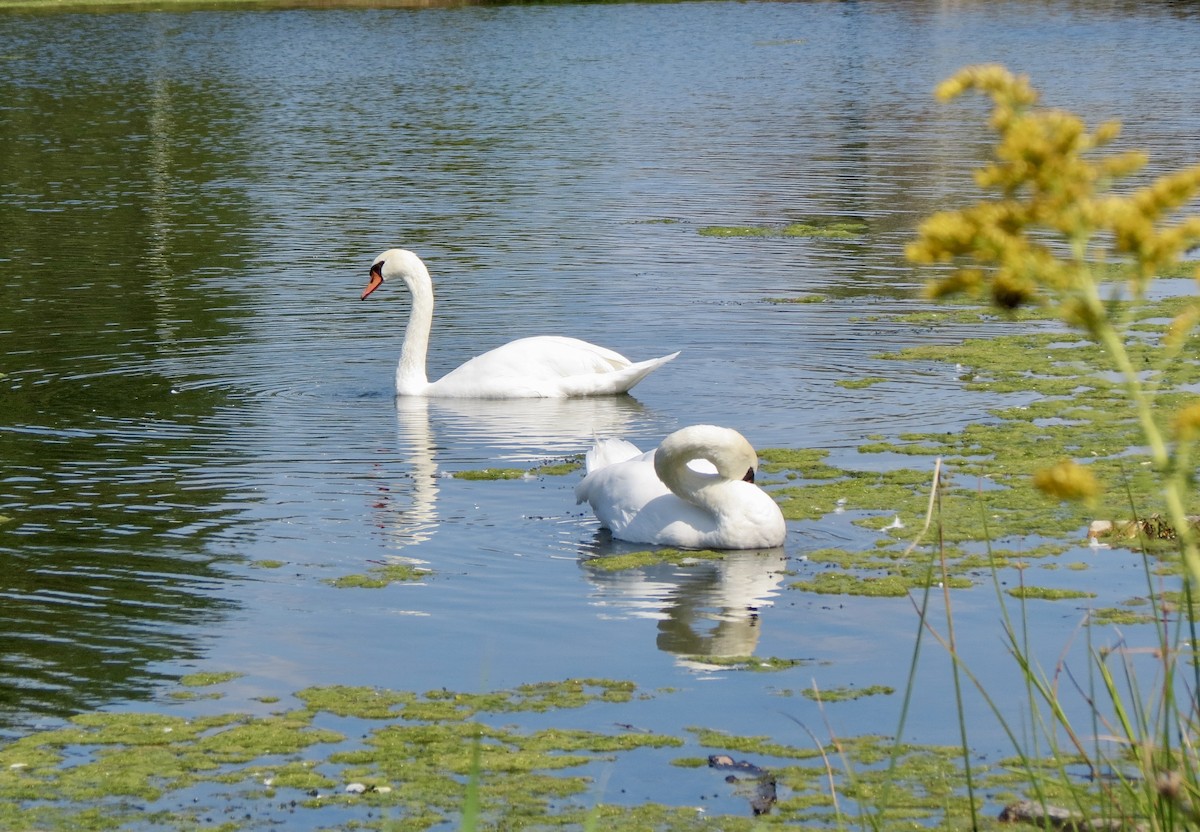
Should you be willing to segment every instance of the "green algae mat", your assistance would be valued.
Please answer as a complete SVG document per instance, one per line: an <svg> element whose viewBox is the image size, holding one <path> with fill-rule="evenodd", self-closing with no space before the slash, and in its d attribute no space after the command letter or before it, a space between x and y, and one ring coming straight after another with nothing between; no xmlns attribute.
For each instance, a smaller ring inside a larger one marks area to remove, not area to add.
<svg viewBox="0 0 1200 832"><path fill-rule="evenodd" d="M855 524L878 534L875 546L863 550L823 549L807 553L808 561L828 567L789 586L806 592L900 597L927 584L933 559L947 563L950 586L964 588L991 580L991 570L1051 561L1070 550L1086 546L1090 523L1159 517L1163 511L1158 480L1140 452L1141 435L1135 412L1118 380L1106 370L1098 348L1071 335L1052 320L1028 313L1011 325L1016 332L949 345L908 348L882 357L915 364L957 367L961 389L1020 401L991 408L988 417L957 432L905 433L895 437L871 436L857 449L860 455L888 454L890 459L914 461L881 471L842 469L827 465L823 451L768 448L762 452L763 469L776 479L770 486L789 521L816 521L834 512L853 514ZM1182 407L1191 401L1200 379L1200 362L1193 351L1159 366L1156 347L1170 323L1193 299L1183 296L1140 307L1132 355L1156 385L1160 408ZM1086 501L1051 500L1034 485L1037 472L1056 460L1079 460L1110 488ZM1102 545L1146 547L1168 569L1175 557L1169 528L1154 535L1105 536ZM929 508L936 461L941 469L935 522L941 542L936 552L928 545L909 551ZM983 311L965 309L909 315L906 320L930 323L974 321L1003 329L1006 323ZM1086 588L1058 590L1026 586L1009 591L1015 597L1053 600L1091 597ZM1144 620L1113 610L1110 615L1125 621ZM1146 520L1139 529L1155 527Z"/></svg>
<svg viewBox="0 0 1200 832"><path fill-rule="evenodd" d="M886 787L896 799L878 816L890 825L921 826L935 820L964 822L969 810L960 793L955 749L895 745L885 737L852 737L838 743L837 764L857 767L853 778L838 772L823 749L789 745L772 738L736 736L699 727L688 729L688 742L711 755L679 756L684 740L616 723L612 732L549 728L523 730L493 722L604 705L619 713L623 704L671 692L641 693L632 683L597 679L573 679L475 695L444 690L423 693L340 686L310 688L295 693L296 705L262 716L233 713L186 718L158 713L90 713L0 747L0 828L50 830L152 829L233 830L276 828L414 830L434 828L580 828L625 830L756 829L782 824L836 827L860 800L876 803ZM628 805L606 802L595 777L570 773L585 766L610 768L649 748L673 754L665 764L682 769L719 767L741 773L712 777L771 814L709 815L702 806ZM185 680L190 688L220 685L237 674ZM1007 779L1000 766L990 782L1003 791ZM840 791L840 804L829 792L831 782Z"/></svg>

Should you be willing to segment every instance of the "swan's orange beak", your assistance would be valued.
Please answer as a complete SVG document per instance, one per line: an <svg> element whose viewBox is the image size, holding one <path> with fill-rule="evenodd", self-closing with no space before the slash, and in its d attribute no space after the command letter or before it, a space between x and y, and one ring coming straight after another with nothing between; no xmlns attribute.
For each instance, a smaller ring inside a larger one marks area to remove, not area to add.
<svg viewBox="0 0 1200 832"><path fill-rule="evenodd" d="M371 269L369 282L363 291L360 299L364 300L383 283L383 279L380 266L375 266Z"/></svg>
<svg viewBox="0 0 1200 832"><path fill-rule="evenodd" d="M755 483L755 472L753 468L749 468L743 478L743 481L751 483Z"/></svg>

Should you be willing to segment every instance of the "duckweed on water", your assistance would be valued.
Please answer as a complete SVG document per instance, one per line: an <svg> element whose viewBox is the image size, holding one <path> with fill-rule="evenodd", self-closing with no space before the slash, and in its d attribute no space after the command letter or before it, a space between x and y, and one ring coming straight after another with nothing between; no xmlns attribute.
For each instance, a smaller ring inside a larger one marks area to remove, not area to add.
<svg viewBox="0 0 1200 832"><path fill-rule="evenodd" d="M827 465L819 452L763 451L763 469L784 478L772 491L789 521L820 520L835 512L847 513L855 524L885 534L884 545L873 552L814 552L808 560L834 563L842 572L806 577L791 588L822 593L897 595L919 583L925 570L893 563L927 511L934 458L944 460L939 519L955 586L967 584L966 573L1009 564L1012 560L1058 555L1081 542L1090 520L1128 518L1131 497L1144 517L1162 511L1157 478L1136 452L1142 440L1133 410L1094 346L1055 328L1051 331L1023 332L949 345L921 346L883 355L883 359L962 365L963 389L1020 394L1026 401L992 408L988 419L952 433L914 432L887 439L875 436L858 448L859 453L903 455L928 460L922 467L883 471L840 470ZM1200 381L1200 350L1186 351L1163 367L1154 364L1154 343L1164 336L1166 325L1191 299L1170 298L1137 311L1141 327L1132 355L1161 386L1158 402L1167 413L1195 401L1185 388ZM1053 460L1078 460L1108 488L1093 504L1058 502L1039 493L1032 485L1033 474ZM951 309L944 314L954 320L985 314L976 309ZM987 558L981 541L990 541L995 551ZM1025 320L1045 316L1035 311L1022 313Z"/></svg>
<svg viewBox="0 0 1200 832"><path fill-rule="evenodd" d="M1006 592L1014 598L1025 599L1060 600L1070 600L1096 597L1095 593L1077 590L1031 586L1009 588Z"/></svg>
<svg viewBox="0 0 1200 832"><path fill-rule="evenodd" d="M636 748L679 746L681 739L630 730L613 734L550 728L524 733L512 728L495 728L467 718L482 713L542 712L604 702L619 708L637 691L632 683L593 678L529 685L480 695L438 691L424 694L346 687L308 688L295 696L306 707L262 718L233 714L188 719L158 714L86 714L75 717L60 728L38 732L0 747L0 829L117 829L153 816L159 829L193 829L212 823L204 817L220 816L227 831L289 824L288 816L303 809L324 810L335 828L389 829L380 816L421 828L452 818L463 805L467 776L476 769L482 779L484 810L521 826L521 818L552 816L551 804L584 792L591 784L585 777L556 777L549 773ZM384 722L345 734L316 724L333 717ZM370 785L364 795L348 795L341 786L352 781ZM472 745L481 743L479 762L473 762Z"/></svg>
<svg viewBox="0 0 1200 832"><path fill-rule="evenodd" d="M470 480L492 480L521 479L526 477L529 473L527 469L509 468L486 468L484 469L457 471L453 475L455 479Z"/></svg>
<svg viewBox="0 0 1200 832"><path fill-rule="evenodd" d="M222 698L224 694L217 692L210 692L202 694L192 690L181 690L177 691L173 691L167 694L170 699L178 701L197 701L203 699L218 699Z"/></svg>
<svg viewBox="0 0 1200 832"><path fill-rule="evenodd" d="M820 757L821 751L815 748L797 748L764 736L745 736L735 735L701 726L693 726L686 729L702 747L738 754L752 754L761 757L771 757L783 759L814 759Z"/></svg>
<svg viewBox="0 0 1200 832"><path fill-rule="evenodd" d="M324 582L337 588L362 588L373 589L382 588L394 583L419 581L431 575L431 570L410 562L393 562L372 567L366 574L353 574L327 580Z"/></svg>
<svg viewBox="0 0 1200 832"><path fill-rule="evenodd" d="M511 690L472 695L444 690L424 694L345 686L313 687L295 694L303 708L262 718L233 714L187 719L156 714L89 714L71 719L63 728L37 733L0 747L0 828L100 830L143 824L152 817L155 829L246 829L294 826L371 830L422 829L456 821L466 799L467 781L478 779L482 821L497 828L574 828L691 830L697 827L696 809L648 803L630 806L595 804L592 779L563 772L600 759L616 766L619 756L640 749L671 749L685 744L681 738L630 730L608 733L550 726L528 731L478 722L480 715L555 710L607 704L617 708L641 695L629 681L581 679L525 685ZM739 737L700 727L689 730L698 746L749 755L780 781L782 798L768 818L709 816L703 825L733 831L831 816L832 806L820 750L757 737ZM909 798L926 794L943 776L938 750L905 748L896 788ZM841 741L843 758L852 766L875 766L883 759L884 739L872 738ZM835 773L842 800L864 775L844 779ZM708 765L693 754L670 762L681 769ZM349 794L344 786L361 782L366 791ZM340 720L338 731L320 725L333 717Z"/></svg>
<svg viewBox="0 0 1200 832"><path fill-rule="evenodd" d="M693 806L602 804L591 777L567 773L589 763L618 766L626 754L684 747L685 739L628 729L607 733L544 724L533 730L489 724L482 717L559 711L587 706L614 708L613 724L624 725L620 708L644 696L631 681L570 679L477 694L440 690L423 694L350 686L311 687L294 694L301 707L264 717L233 714L187 718L155 714L87 714L0 747L0 829L95 830L152 826L160 830L302 828L377 830L419 829L458 824L470 780L479 782L480 822L487 828L599 828L621 832L707 828L749 832L767 825L829 825L837 821L830 780L842 812L873 806L886 782L892 791L886 821L923 824L942 816L949 825L968 816L955 749L901 745L879 736L837 738L837 762L831 771L806 731L784 729L775 737L733 735L703 727L687 728L693 746L743 758L778 782L778 799L768 816L697 815ZM823 701L891 693L880 686L824 692ZM680 770L707 767L708 759L693 752L664 762ZM1005 781L979 765L974 772L996 789ZM893 770L883 765L894 749L899 754ZM732 795L751 794L734 781ZM349 783L363 784L363 792L346 791Z"/></svg>
<svg viewBox="0 0 1200 832"><path fill-rule="evenodd" d="M667 563L682 565L701 560L723 560L728 553L711 550L682 550L671 548L654 549L621 554L606 555L592 558L587 561L589 567L604 571L618 571L638 568Z"/></svg>
<svg viewBox="0 0 1200 832"><path fill-rule="evenodd" d="M923 585L897 575L881 576L862 576L841 572L824 572L810 579L791 583L789 587L819 594L831 594L854 595L872 597L905 597L909 591ZM972 582L964 581L962 586L970 586Z"/></svg>
<svg viewBox="0 0 1200 832"><path fill-rule="evenodd" d="M863 236L867 230L866 224L859 221L843 220L814 220L813 222L795 223L780 227L754 226L704 226L699 229L700 236L745 238L762 237L784 237L834 239L850 239Z"/></svg>
<svg viewBox="0 0 1200 832"><path fill-rule="evenodd" d="M201 687L217 685L239 678L245 674L234 671L224 672L203 672L185 675L178 682L187 687Z"/></svg>
<svg viewBox="0 0 1200 832"><path fill-rule="evenodd" d="M826 302L829 298L823 295L801 295L790 297L769 297L764 299L765 302L775 304L817 304Z"/></svg>
<svg viewBox="0 0 1200 832"><path fill-rule="evenodd" d="M339 716L363 719L384 719L396 716L396 707L417 701L417 694L362 686L357 687L337 685L307 688L294 695L312 712L324 711Z"/></svg>
<svg viewBox="0 0 1200 832"><path fill-rule="evenodd" d="M501 480L524 479L546 476L564 476L581 469L583 464L581 456L554 463L547 463L530 469L516 468L492 468L458 471L453 474L454 478L465 480Z"/></svg>
<svg viewBox="0 0 1200 832"><path fill-rule="evenodd" d="M825 450L807 449L784 449L772 448L760 450L759 454L762 470L773 473L786 472L793 476L808 479L828 479L845 477L847 473L824 462L829 453Z"/></svg>
<svg viewBox="0 0 1200 832"><path fill-rule="evenodd" d="M1126 607L1108 607L1106 608L1093 609L1089 611L1089 621L1095 624L1102 625L1128 626L1153 623L1154 617L1147 612L1139 611Z"/></svg>
<svg viewBox="0 0 1200 832"><path fill-rule="evenodd" d="M882 685L872 685L862 688L846 687L817 690L806 688L800 691L801 695L807 698L825 703L844 701L849 701L872 696L891 695L895 692L893 687Z"/></svg>
<svg viewBox="0 0 1200 832"><path fill-rule="evenodd" d="M577 458L554 464L545 464L534 469L532 469L532 473L538 476L564 476L572 473L581 470L583 466L582 458Z"/></svg>
<svg viewBox="0 0 1200 832"><path fill-rule="evenodd" d="M755 672L770 672L789 669L810 663L802 659L785 659L774 657L742 656L721 656L693 655L684 657L693 662L714 667L754 671Z"/></svg>
<svg viewBox="0 0 1200 832"><path fill-rule="evenodd" d="M890 380L886 377L874 376L855 379L843 379L835 382L836 386L848 389L865 389Z"/></svg>

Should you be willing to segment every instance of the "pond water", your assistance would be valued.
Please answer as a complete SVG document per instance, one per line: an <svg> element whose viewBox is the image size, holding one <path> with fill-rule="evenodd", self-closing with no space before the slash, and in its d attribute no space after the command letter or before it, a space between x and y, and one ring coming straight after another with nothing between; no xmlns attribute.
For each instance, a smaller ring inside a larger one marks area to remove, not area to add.
<svg viewBox="0 0 1200 832"><path fill-rule="evenodd" d="M920 216L965 197L985 143L981 105L938 105L930 91L960 66L993 60L1030 75L1050 104L1127 125L1121 142L1150 150L1156 170L1200 158L1200 9L1184 2L881 2L757 2L0 15L0 564L0 722L11 735L88 708L269 709L258 700L320 683L476 691L571 677L608 677L675 692L637 705L629 721L667 733L694 725L805 742L791 718L816 727L826 719L810 700L780 695L809 687L904 685L916 622L909 601L809 595L786 587L816 547L874 545L846 516L792 524L783 553L734 555L726 564L603 574L588 561L612 549L571 495L578 475L478 482L449 475L489 467L529 467L585 451L593 435L620 435L646 448L681 425L708 421L738 428L758 447L822 448L837 465L885 465L854 450L867 436L963 427L995 401L962 390L954 368L879 360L878 353L911 344L958 342L969 332L873 320L923 307L901 252ZM429 263L438 291L430 377L510 337L559 332L602 343L637 359L683 351L626 398L570 402L399 402L392 387L408 296L394 284L359 302L370 260L391 246L411 247ZM1009 684L992 591L984 587L957 594L960 634L987 683ZM697 233L705 225L776 226L821 217L861 218L868 233L850 240L712 238ZM936 655L927 660L909 733L924 742L954 742L947 677ZM426 580L374 590L336 588L327 583L400 555L433 570ZM829 717L844 734L894 731L898 696L840 704ZM170 703L162 696L184 672L241 671L219 702ZM699 668L684 656L721 653L808 660L799 668L766 674ZM1117 554L1082 577L1108 602L1143 578L1134 557ZM1069 602L1033 613L1054 657L1082 614ZM696 774L658 770L654 799L692 801ZM861 375L889 378L862 390L834 384ZM643 775L614 773L611 790ZM1005 747L984 730L985 752Z"/></svg>

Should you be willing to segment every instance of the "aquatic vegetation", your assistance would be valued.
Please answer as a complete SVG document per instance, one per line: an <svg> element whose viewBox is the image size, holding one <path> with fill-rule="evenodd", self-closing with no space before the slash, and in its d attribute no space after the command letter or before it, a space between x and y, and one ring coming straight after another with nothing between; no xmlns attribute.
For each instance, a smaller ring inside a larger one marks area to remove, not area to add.
<svg viewBox="0 0 1200 832"><path fill-rule="evenodd" d="M530 471L535 476L564 476L582 470L583 466L583 459L581 454L559 463L549 463L536 467Z"/></svg>
<svg viewBox="0 0 1200 832"><path fill-rule="evenodd" d="M865 389L890 380L885 377L873 376L854 379L846 379L838 380L834 385L848 389Z"/></svg>
<svg viewBox="0 0 1200 832"><path fill-rule="evenodd" d="M775 304L816 304L823 303L829 300L828 296L822 295L809 294L790 297L772 297L764 298L764 302Z"/></svg>
<svg viewBox="0 0 1200 832"><path fill-rule="evenodd" d="M703 236L716 237L792 237L838 239L850 239L864 235L867 230L866 224L860 221L831 219L789 224L781 227L755 226L705 226L700 228L698 233Z"/></svg>
<svg viewBox="0 0 1200 832"><path fill-rule="evenodd" d="M866 223L855 221L834 221L822 223L795 223L785 226L782 230L782 237L800 237L842 239L848 239L864 235L867 231Z"/></svg>
<svg viewBox="0 0 1200 832"><path fill-rule="evenodd" d="M720 668L746 670L757 672L768 672L788 669L809 663L801 659L784 659L775 657L743 656L723 656L691 655L684 658L696 663Z"/></svg>
<svg viewBox="0 0 1200 832"><path fill-rule="evenodd" d="M497 828L599 828L632 832L645 829L690 830L697 824L696 808L647 802L632 806L597 802L593 776L569 772L598 761L613 765L622 754L683 748L687 739L626 728L608 733L545 725L529 730L492 725L485 717L603 706L616 708L645 695L629 682L599 679L568 679L476 694L442 690L422 694L365 687L331 686L308 688L294 694L301 707L260 718L237 713L187 719L151 713L90 714L0 746L0 827L85 830L132 828L152 817L155 828L235 830L297 825L369 830L422 829L463 819L471 782L476 783L478 805L471 822ZM704 826L749 832L762 826L831 819L839 810L828 786L834 776L842 799L869 801L868 788L876 788L887 740L873 736L836 740L849 767L877 772L873 775L826 771L820 748L792 745L777 738L738 736L696 726L686 730L695 746L752 756L741 765L749 774L730 779L731 794L753 800L751 785L763 777L779 783L779 798L768 817L708 815ZM934 816L923 807L942 782L958 777L953 759L937 748L905 746L893 779L913 818ZM679 769L713 766L712 759L692 754L668 760ZM960 795L948 795L937 804L942 811L965 812ZM340 730L323 726L333 719Z"/></svg>
<svg viewBox="0 0 1200 832"><path fill-rule="evenodd" d="M844 471L828 465L824 461L829 451L816 449L791 449L769 448L758 451L762 470L773 473L786 471L796 476L802 476L807 479L827 479L847 476Z"/></svg>
<svg viewBox="0 0 1200 832"><path fill-rule="evenodd" d="M1089 610L1089 621L1098 625L1130 626L1153 623L1155 618L1147 612L1133 609L1130 605L1125 607L1116 607L1094 608Z"/></svg>
<svg viewBox="0 0 1200 832"><path fill-rule="evenodd" d="M771 757L783 759L812 759L820 757L820 750L811 748L798 748L787 745L765 736L745 736L735 735L701 726L692 726L685 729L693 735L697 743L703 747L742 754L752 754L762 757Z"/></svg>
<svg viewBox="0 0 1200 832"><path fill-rule="evenodd" d="M900 575L864 576L843 572L821 572L809 579L790 583L789 588L802 590L819 594L830 594L853 595L872 597L906 597L911 590L919 589L925 585L925 579L919 575ZM965 588L971 586L974 582L964 578L954 578L950 585L955 588Z"/></svg>
<svg viewBox="0 0 1200 832"><path fill-rule="evenodd" d="M187 687L201 687L221 684L239 678L245 674L234 671L226 671L224 672L204 672L185 675L179 679L179 683Z"/></svg>
<svg viewBox="0 0 1200 832"><path fill-rule="evenodd" d="M619 571L644 567L657 564L668 563L679 565L705 560L724 560L728 552L712 550L684 550L667 547L657 549L608 555L591 558L587 561L588 567L604 571Z"/></svg>
<svg viewBox="0 0 1200 832"><path fill-rule="evenodd" d="M1015 598L1028 599L1056 600L1089 598L1096 597L1096 593L1080 590L1031 586L1012 587L1005 592Z"/></svg>
<svg viewBox="0 0 1200 832"><path fill-rule="evenodd" d="M0 747L0 828L117 829L153 816L158 829L195 829L205 817L222 816L226 830L281 824L297 811L324 810L338 828L387 829L403 823L419 829L455 817L463 806L466 776L476 764L482 778L482 812L519 825L522 818L553 818L561 808L566 818L582 810L568 799L589 789L589 778L555 776L554 772L610 755L642 748L670 748L683 744L679 738L637 731L604 734L573 729L546 728L526 732L488 726L468 718L487 713L541 712L605 702L618 707L637 692L632 683L595 678L536 684L478 695L439 691L424 694L349 687L310 688L295 695L306 707L259 718L236 713L188 719L151 713L84 714L58 728L37 732ZM316 724L329 716L369 721L361 740ZM423 706L447 702L463 706L442 716ZM472 757L476 742L483 754Z"/></svg>
<svg viewBox="0 0 1200 832"><path fill-rule="evenodd" d="M546 476L564 476L580 470L583 466L581 455L555 463L548 463L528 469L520 468L491 468L457 471L453 473L454 478L465 480L491 480L524 479Z"/></svg>
<svg viewBox="0 0 1200 832"><path fill-rule="evenodd" d="M702 236L725 237L757 237L780 236L779 230L770 228L758 226L706 226L699 229L698 233Z"/></svg>
<svg viewBox="0 0 1200 832"><path fill-rule="evenodd" d="M487 468L483 469L456 471L453 478L465 480L488 480L521 479L526 477L530 473L527 469L509 468Z"/></svg>
<svg viewBox="0 0 1200 832"><path fill-rule="evenodd" d="M339 716L367 719L384 719L394 717L398 706L416 702L419 696L408 692L384 690L375 687L335 685L307 688L296 693L296 697L313 713L323 711Z"/></svg>
<svg viewBox="0 0 1200 832"><path fill-rule="evenodd" d="M394 583L413 582L422 580L432 575L432 570L417 563L404 560L397 560L393 562L379 564L370 568L366 573L359 573L341 576L337 578L328 579L324 582L337 588L362 588L373 589L382 588Z"/></svg>
<svg viewBox="0 0 1200 832"><path fill-rule="evenodd" d="M822 689L805 688L800 691L801 695L807 698L825 703L854 700L871 696L890 695L895 692L893 687L885 685L871 685L863 688L845 687Z"/></svg>
<svg viewBox="0 0 1200 832"><path fill-rule="evenodd" d="M888 453L944 461L941 514L946 539L951 542L1025 540L1030 534L1057 541L1080 540L1091 519L1127 516L1130 498L1149 514L1165 510L1154 468L1137 463L1137 451L1142 442L1136 415L1119 390L1105 375L1101 354L1055 333L1014 332L952 345L932 345L885 354L885 358L982 368L963 387L990 393L1038 394L1042 397L1020 405L993 407L989 423L974 423L957 432L908 433L864 443L857 449L864 454ZM761 452L764 470L788 474L788 484L772 491L790 520L817 520L835 511L871 513L859 522L879 528L896 514L909 519L922 516L928 500L931 472L914 468L882 472L841 470L825 465L819 453L785 455L769 450ZM1088 504L1047 498L1036 486L1037 473L1047 469L1047 461L1086 457L1085 472L1094 483L1120 483L1101 493L1088 489L1095 499ZM1192 397L1178 386L1187 385L1200 366L1198 357L1178 357L1162 377L1158 400L1170 410L1182 411ZM1179 308L1178 298L1144 304L1140 316L1149 346L1169 336L1171 311Z"/></svg>

